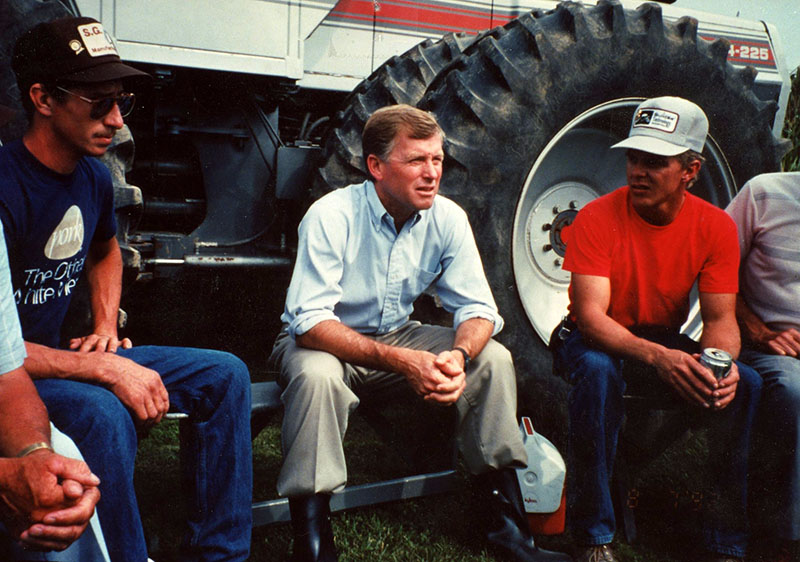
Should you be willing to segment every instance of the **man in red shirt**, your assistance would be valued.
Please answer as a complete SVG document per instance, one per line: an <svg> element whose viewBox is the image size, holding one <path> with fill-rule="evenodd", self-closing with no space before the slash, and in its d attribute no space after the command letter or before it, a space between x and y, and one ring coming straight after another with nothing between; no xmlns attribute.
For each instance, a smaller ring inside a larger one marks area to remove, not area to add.
<svg viewBox="0 0 800 562"><path fill-rule="evenodd" d="M682 404L691 418L709 425L709 460L716 481L703 530L704 545L711 561L742 560L746 549L746 479L750 429L760 392L760 379L750 368L735 363L720 381L698 361L701 348L723 349L735 359L740 349L740 337L735 315L739 257L736 227L723 211L689 193L703 162L702 152L708 129L707 117L697 105L681 98L663 97L644 101L635 112L628 138L612 147L627 149L627 185L594 201L581 210L572 226L563 268L571 272L569 315L553 335L555 367L573 384L569 396L571 475L568 487L568 515L573 536L582 548L577 561L615 561L610 545L614 534L615 524L609 484L619 432L624 415L623 392L630 386ZM696 282L704 328L699 344L679 332L689 313L689 293Z"/></svg>

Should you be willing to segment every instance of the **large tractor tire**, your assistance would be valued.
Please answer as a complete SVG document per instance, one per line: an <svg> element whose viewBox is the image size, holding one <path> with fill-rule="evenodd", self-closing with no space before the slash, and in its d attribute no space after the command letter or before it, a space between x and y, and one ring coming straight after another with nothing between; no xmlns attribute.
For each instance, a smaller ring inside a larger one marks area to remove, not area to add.
<svg viewBox="0 0 800 562"><path fill-rule="evenodd" d="M384 63L350 93L343 103L344 109L337 114L327 139L325 162L320 171L322 182L319 188L324 191L363 181L367 175L361 147L361 135L367 119L376 110L385 106L399 103L416 105L425 93L427 87L449 63L483 35L470 35L463 33L450 33L437 41L425 40L401 55L395 56Z"/></svg>
<svg viewBox="0 0 800 562"><path fill-rule="evenodd" d="M697 36L697 21L688 17L672 23L663 20L659 5L647 4L634 11L626 10L616 1L602 1L594 8L566 2L546 14L529 13L509 23L499 32L483 38L438 76L418 106L433 112L444 130L446 159L441 192L461 204L470 216L490 284L507 325L498 338L513 352L522 388L522 404L546 432L562 434L561 416L553 416L552 403L563 404L566 385L552 377L550 356L546 346L552 329L566 312L569 274L560 268L565 246L561 234L583 204L626 183L624 152L608 148L626 135L634 108L644 98L671 94L692 100L703 108L710 119L710 137L705 150L707 162L693 192L723 208L742 183L757 173L778 170L781 146L770 130L777 106L759 101L752 92L755 71L737 70L726 62L727 41L708 43Z"/></svg>

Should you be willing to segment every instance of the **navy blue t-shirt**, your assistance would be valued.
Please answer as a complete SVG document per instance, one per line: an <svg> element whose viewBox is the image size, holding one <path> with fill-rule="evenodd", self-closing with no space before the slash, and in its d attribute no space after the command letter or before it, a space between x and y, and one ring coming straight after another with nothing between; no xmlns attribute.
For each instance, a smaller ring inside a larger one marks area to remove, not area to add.
<svg viewBox="0 0 800 562"><path fill-rule="evenodd" d="M102 163L93 158L82 157L73 173L65 175L54 172L39 162L19 140L0 148L0 215L4 228L15 298L25 341L58 347L61 327L70 302L73 290L84 268L91 241L108 241L117 232L113 203L113 188L109 172Z"/></svg>

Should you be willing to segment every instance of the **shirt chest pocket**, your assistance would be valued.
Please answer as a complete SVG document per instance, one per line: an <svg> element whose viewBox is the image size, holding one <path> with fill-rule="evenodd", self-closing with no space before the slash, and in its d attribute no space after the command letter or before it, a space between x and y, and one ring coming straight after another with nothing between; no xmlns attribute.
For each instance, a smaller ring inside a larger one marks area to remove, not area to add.
<svg viewBox="0 0 800 562"><path fill-rule="evenodd" d="M420 268L413 268L410 275L405 281L403 291L404 296L411 302L412 302L435 282L439 275L439 271L433 272Z"/></svg>

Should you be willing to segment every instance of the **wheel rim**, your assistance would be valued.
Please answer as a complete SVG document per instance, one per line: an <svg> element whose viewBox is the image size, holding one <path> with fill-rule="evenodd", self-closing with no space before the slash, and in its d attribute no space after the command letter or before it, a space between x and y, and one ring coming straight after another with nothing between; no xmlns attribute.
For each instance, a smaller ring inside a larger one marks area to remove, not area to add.
<svg viewBox="0 0 800 562"><path fill-rule="evenodd" d="M535 161L523 185L514 216L512 240L512 266L520 300L531 325L546 344L553 329L567 310L570 273L561 269L568 229L578 211L590 201L625 184L625 155L623 150L609 150L612 145L627 136L632 111L644 98L621 98L593 107L572 120L554 136ZM722 152L710 136L704 152L707 159L703 174L692 189L698 196L724 207L736 191L732 175ZM692 297L691 314L683 330L695 338L702 329L696 297Z"/></svg>

